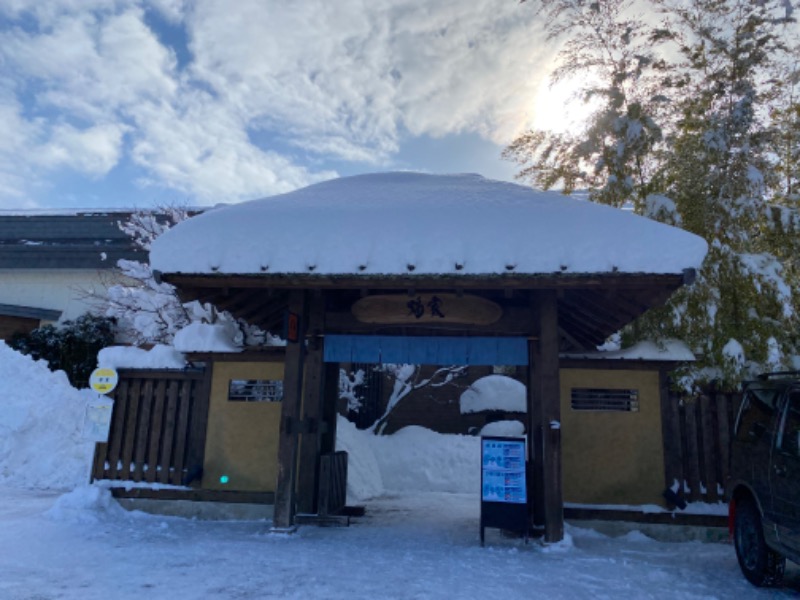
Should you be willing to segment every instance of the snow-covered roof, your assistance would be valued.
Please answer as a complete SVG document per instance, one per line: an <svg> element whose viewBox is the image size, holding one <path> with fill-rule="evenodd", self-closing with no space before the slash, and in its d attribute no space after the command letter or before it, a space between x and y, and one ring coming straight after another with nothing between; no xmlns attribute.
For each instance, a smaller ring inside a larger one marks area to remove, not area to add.
<svg viewBox="0 0 800 600"><path fill-rule="evenodd" d="M624 211L511 183L489 180L477 175L435 175L396 171L330 180L285 194L212 210L184 221L157 239L151 249L152 268L165 273L206 274L282 274L388 276L451 275L456 276L609 273L681 274L686 269L699 267L707 251L706 241L696 235Z"/></svg>
<svg viewBox="0 0 800 600"><path fill-rule="evenodd" d="M686 362L693 362L696 358L693 353L685 343L679 340L665 340L660 343L649 341L641 341L625 349L577 353L561 353L561 359L587 359L643 361Z"/></svg>
<svg viewBox="0 0 800 600"><path fill-rule="evenodd" d="M0 269L110 269L115 267L119 259L144 260L144 252L137 248L130 237L120 229L119 222L129 219L131 212L123 212L37 211L21 212L2 210L0 214Z"/></svg>

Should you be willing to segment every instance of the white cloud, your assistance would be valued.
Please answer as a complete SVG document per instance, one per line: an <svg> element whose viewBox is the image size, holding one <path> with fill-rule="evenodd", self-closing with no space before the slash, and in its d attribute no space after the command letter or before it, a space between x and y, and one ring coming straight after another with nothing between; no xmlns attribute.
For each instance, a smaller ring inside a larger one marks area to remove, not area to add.
<svg viewBox="0 0 800 600"><path fill-rule="evenodd" d="M32 33L17 29L0 36L0 51L7 61L16 67L21 75L42 83L43 89L36 98L40 106L54 107L81 118L108 120L119 117L118 110L134 106L144 98L157 98L167 102L177 89L174 55L164 47L142 21L142 12L137 8L122 13L101 17L88 13L60 18L56 26L44 33Z"/></svg>
<svg viewBox="0 0 800 600"><path fill-rule="evenodd" d="M100 176L105 174L117 164L121 153L122 138L125 128L115 124L98 125L81 131L70 125L62 124L53 128L50 140L37 151L35 158L36 162L48 168L69 167L91 176Z"/></svg>
<svg viewBox="0 0 800 600"><path fill-rule="evenodd" d="M199 1L188 21L195 58L191 74L209 83L218 94L240 108L242 114L268 130L280 129L289 142L322 153L334 152L346 159L362 160L365 152L381 161L397 150L399 127L404 126L414 134L442 135L473 130L496 142L507 143L525 122L535 87L530 83L539 62L549 61L551 52L543 50L536 26L532 23L533 11L509 2L486 0L466 3L459 1L340 1L333 8L328 2L270 3L267 10L261 0L240 0L235 12L214 1Z"/></svg>
<svg viewBox="0 0 800 600"><path fill-rule="evenodd" d="M5 89L16 99L5 108L12 113L13 150L2 150L11 143L0 141L0 150L13 166L0 169L0 195L18 198L57 169L73 169L97 178L127 158L146 170L145 183L172 188L206 202L230 201L285 191L335 174L302 166L333 160L389 165L407 130L413 135L443 136L452 133L475 132L499 144L508 142L528 121L541 66L550 62L552 52L544 48L532 9L507 0L357 0L284 2L277 0L238 0L235 4L213 0L154 0L138 2L92 0L6 0L0 11L11 18L11 26L0 25L0 61L10 80ZM174 26L186 26L192 61L183 69L174 52L149 26L145 16L152 10ZM15 26L12 20L24 14L37 20L38 28ZM295 148L281 155L275 148ZM25 172L27 184L15 174Z"/></svg>
<svg viewBox="0 0 800 600"><path fill-rule="evenodd" d="M146 183L170 187L194 196L202 203L228 202L288 191L315 181L334 177L336 173L328 172L314 174L273 152L265 152L250 143L243 123L234 113L218 103L207 93L195 92L182 99L181 108L149 102L136 109L137 131L132 151L133 159L153 175Z"/></svg>
<svg viewBox="0 0 800 600"><path fill-rule="evenodd" d="M185 0L150 0L146 3L155 8L165 19L171 23L176 24L183 20L184 13L186 6Z"/></svg>
<svg viewBox="0 0 800 600"><path fill-rule="evenodd" d="M35 177L33 171L24 160L19 160L19 156L25 156L30 148L35 147L41 131L41 124L37 122L29 122L21 116L21 106L15 99L6 97L0 96L0 121L3 125L3 133L0 137L0 208L16 206L32 207L36 204L26 196L25 192L30 182Z"/></svg>

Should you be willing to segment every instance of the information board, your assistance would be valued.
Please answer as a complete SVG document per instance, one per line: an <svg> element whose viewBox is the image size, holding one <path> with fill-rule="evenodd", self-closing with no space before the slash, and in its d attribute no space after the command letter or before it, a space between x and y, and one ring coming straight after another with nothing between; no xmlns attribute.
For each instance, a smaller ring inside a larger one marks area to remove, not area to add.
<svg viewBox="0 0 800 600"><path fill-rule="evenodd" d="M481 527L480 536L482 546L484 542L484 528L490 527L522 532L527 541L528 519L526 474L526 438L481 437Z"/></svg>

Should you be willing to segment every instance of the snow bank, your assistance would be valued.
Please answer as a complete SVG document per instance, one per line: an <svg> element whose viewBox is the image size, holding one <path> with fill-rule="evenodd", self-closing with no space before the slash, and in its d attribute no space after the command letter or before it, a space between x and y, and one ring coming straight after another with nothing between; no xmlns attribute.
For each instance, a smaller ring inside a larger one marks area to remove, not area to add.
<svg viewBox="0 0 800 600"><path fill-rule="evenodd" d="M98 399L98 395L90 390L77 390L71 386L63 371L51 372L45 361L36 361L9 348L4 342L0 340L0 482L17 487L67 489L88 481L95 442L83 437L87 405Z"/></svg>
<svg viewBox="0 0 800 600"><path fill-rule="evenodd" d="M358 429L343 417L339 417L337 428L337 449L347 451L349 455L348 470L348 502L355 503L379 496L385 493L432 492L478 493L480 486L480 438L460 435L443 435L421 427L414 426L406 427L389 436L379 436L367 431Z"/></svg>
<svg viewBox="0 0 800 600"><path fill-rule="evenodd" d="M464 493L477 492L480 488L480 439L474 436L456 435L445 435L417 426L408 426L389 436L373 436L372 446L381 474L385 490L391 492L423 491Z"/></svg>
<svg viewBox="0 0 800 600"><path fill-rule="evenodd" d="M462 414L472 413L490 410L525 413L527 409L526 396L526 386L515 379L502 375L490 375L477 380L460 396L460 409Z"/></svg>
<svg viewBox="0 0 800 600"><path fill-rule="evenodd" d="M84 484L57 498L54 504L45 514L49 520L85 524L95 524L107 517L117 518L129 516L128 512L119 505L113 497L109 489L95 485Z"/></svg>
<svg viewBox="0 0 800 600"><path fill-rule="evenodd" d="M375 436L369 432L358 430L356 425L339 415L337 423L336 442L336 449L348 452L347 497L349 503L358 503L381 495L384 491L380 468L375 457L371 442Z"/></svg>

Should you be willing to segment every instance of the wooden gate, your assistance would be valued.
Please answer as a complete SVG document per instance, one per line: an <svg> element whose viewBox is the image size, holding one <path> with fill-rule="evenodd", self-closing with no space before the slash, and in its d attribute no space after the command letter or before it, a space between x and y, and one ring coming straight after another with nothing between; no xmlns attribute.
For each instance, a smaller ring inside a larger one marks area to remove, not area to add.
<svg viewBox="0 0 800 600"><path fill-rule="evenodd" d="M181 371L159 370L120 370L118 386L111 395L114 401L108 442L97 444L92 472L92 480L101 479L181 485L187 485L202 474L209 400L208 381L204 370Z"/></svg>

